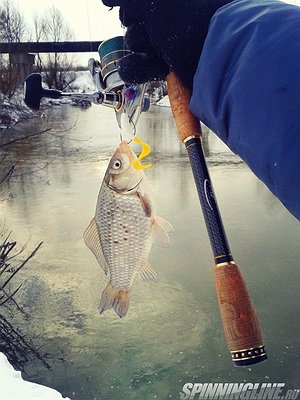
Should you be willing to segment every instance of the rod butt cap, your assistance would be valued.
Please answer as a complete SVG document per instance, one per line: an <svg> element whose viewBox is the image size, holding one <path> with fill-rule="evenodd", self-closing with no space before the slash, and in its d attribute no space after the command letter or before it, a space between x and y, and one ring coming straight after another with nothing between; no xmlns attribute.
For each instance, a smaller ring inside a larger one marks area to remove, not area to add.
<svg viewBox="0 0 300 400"><path fill-rule="evenodd" d="M245 349L237 351L233 351L231 352L234 365L234 366L239 367L247 366L259 363L264 361L267 360L267 355L266 350L264 345L254 348Z"/></svg>

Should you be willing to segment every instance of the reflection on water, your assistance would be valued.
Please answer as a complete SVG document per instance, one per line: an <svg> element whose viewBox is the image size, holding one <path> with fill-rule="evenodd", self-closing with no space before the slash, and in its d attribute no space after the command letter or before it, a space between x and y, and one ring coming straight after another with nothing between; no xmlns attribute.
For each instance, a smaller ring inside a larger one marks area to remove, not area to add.
<svg viewBox="0 0 300 400"><path fill-rule="evenodd" d="M300 378L299 307L299 224L237 158L212 134L205 134L205 148L211 173L232 251L244 274L262 323L270 358L267 363L244 369L233 369L223 334L215 293L212 269L212 256L185 150L177 138L174 123L169 109L154 107L141 118L137 134L151 146L152 152L149 158L153 165L146 173L156 193L157 213L171 222L175 228L170 249L152 248L150 262L160 274L159 284L148 284L135 279L129 313L120 321L112 310L99 317L97 309L101 293L106 284L106 279L93 256L83 243L82 234L93 215L99 187L109 159L119 141L119 132L112 110L97 107L82 111L66 106L51 110L47 121L38 119L25 126L19 126L13 136L28 134L51 124L55 130L1 149L2 171L15 165L14 178L7 184L0 185L1 208L7 228L12 231L16 240L33 244L43 241L44 245L28 267L16 278L25 282L17 298L31 318L25 321L18 315L14 321L24 333L35 337L36 344L49 354L54 371L40 367L32 360L23 368L27 379L52 386L74 399L85 400L155 399L177 398L184 382L283 382L296 388ZM1 136L2 143L12 139L12 132Z"/></svg>

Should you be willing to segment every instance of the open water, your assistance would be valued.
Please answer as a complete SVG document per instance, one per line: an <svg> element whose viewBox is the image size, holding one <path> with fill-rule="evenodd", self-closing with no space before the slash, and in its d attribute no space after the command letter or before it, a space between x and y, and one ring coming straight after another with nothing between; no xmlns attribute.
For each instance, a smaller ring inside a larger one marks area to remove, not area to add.
<svg viewBox="0 0 300 400"><path fill-rule="evenodd" d="M267 362L247 368L234 368L226 345L220 320L214 285L212 256L188 160L183 147L179 142L170 109L155 106L141 118L137 133L153 149L148 159L154 165L145 172L155 191L157 214L170 221L175 228L169 249L153 247L150 256L150 263L160 273L158 284L145 283L136 278L133 286L129 314L120 320L112 310L100 316L97 310L100 296L107 280L92 254L83 243L82 235L94 213L98 192L108 161L119 141L119 131L112 110L94 106L84 111L67 105L46 111L46 118L32 120L0 135L2 143L51 125L53 130L1 149L1 174L15 164L15 172L9 183L0 184L0 210L5 228L20 245L26 243L29 250L42 240L43 245L36 255L16 277L14 284L24 284L15 298L27 315L14 311L13 324L45 355L53 370L46 369L35 357L30 357L22 373L26 379L53 387L74 400L122 400L178 399L185 382L284 382L290 388L300 388L300 331L299 316L300 294L299 288L300 274L299 261L300 225L239 159L234 155L211 133L205 133L204 141L208 164L232 252L244 275L263 328L269 358Z"/></svg>

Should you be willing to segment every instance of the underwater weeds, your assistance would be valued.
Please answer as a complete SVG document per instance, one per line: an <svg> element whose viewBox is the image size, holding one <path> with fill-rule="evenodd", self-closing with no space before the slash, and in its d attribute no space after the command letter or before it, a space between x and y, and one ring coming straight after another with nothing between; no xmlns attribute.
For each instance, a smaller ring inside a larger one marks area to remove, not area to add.
<svg viewBox="0 0 300 400"><path fill-rule="evenodd" d="M42 246L43 242L40 242L32 252L22 261L13 265L10 263L24 251L25 247L24 245L19 251L15 251L15 248L18 242L9 240L11 233L11 231L5 238L0 246L0 306L2 306L8 302L8 301L13 300L14 295L18 292L22 285L21 283L16 290L15 288L11 293L9 285L12 280L16 275L27 263L31 258L33 258L41 246Z"/></svg>
<svg viewBox="0 0 300 400"><path fill-rule="evenodd" d="M22 283L15 289L11 289L11 285L18 272L27 265L27 264L36 254L44 242L41 242L22 261L17 261L25 249L25 245L17 251L17 242L10 239L11 231L6 237L2 231L2 243L0 244L0 344L1 350L7 357L10 363L16 368L22 370L31 356L41 361L42 365L47 369L51 369L50 365L45 360L46 356L41 354L30 342L31 341L18 331L9 320L1 311L1 309L8 309L10 312L11 306L16 307L22 314L26 315L25 311L21 308L15 299L15 296L22 287Z"/></svg>

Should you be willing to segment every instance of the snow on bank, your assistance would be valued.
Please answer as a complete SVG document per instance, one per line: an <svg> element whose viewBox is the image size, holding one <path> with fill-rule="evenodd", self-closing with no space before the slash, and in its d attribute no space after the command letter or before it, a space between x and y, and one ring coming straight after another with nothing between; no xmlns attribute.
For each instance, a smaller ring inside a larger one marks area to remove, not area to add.
<svg viewBox="0 0 300 400"><path fill-rule="evenodd" d="M71 87L75 90L79 91L79 92L83 91L88 92L92 92L96 90L91 73L87 70L83 71L77 71L76 73L76 77L75 81L71 83Z"/></svg>
<svg viewBox="0 0 300 400"><path fill-rule="evenodd" d="M168 95L165 96L160 100L155 104L162 107L170 107L170 103Z"/></svg>
<svg viewBox="0 0 300 400"><path fill-rule="evenodd" d="M10 102L7 97L0 93L0 129L8 127L17 123L22 120L28 119L36 116L34 112L22 105L15 104ZM19 104L21 104L20 100L17 95L15 97Z"/></svg>
<svg viewBox="0 0 300 400"><path fill-rule="evenodd" d="M68 398L64 398L60 393L55 390L48 387L29 382L23 380L19 371L17 371L11 366L6 357L3 353L0 353L0 396L1 400L64 400L71 400Z"/></svg>

